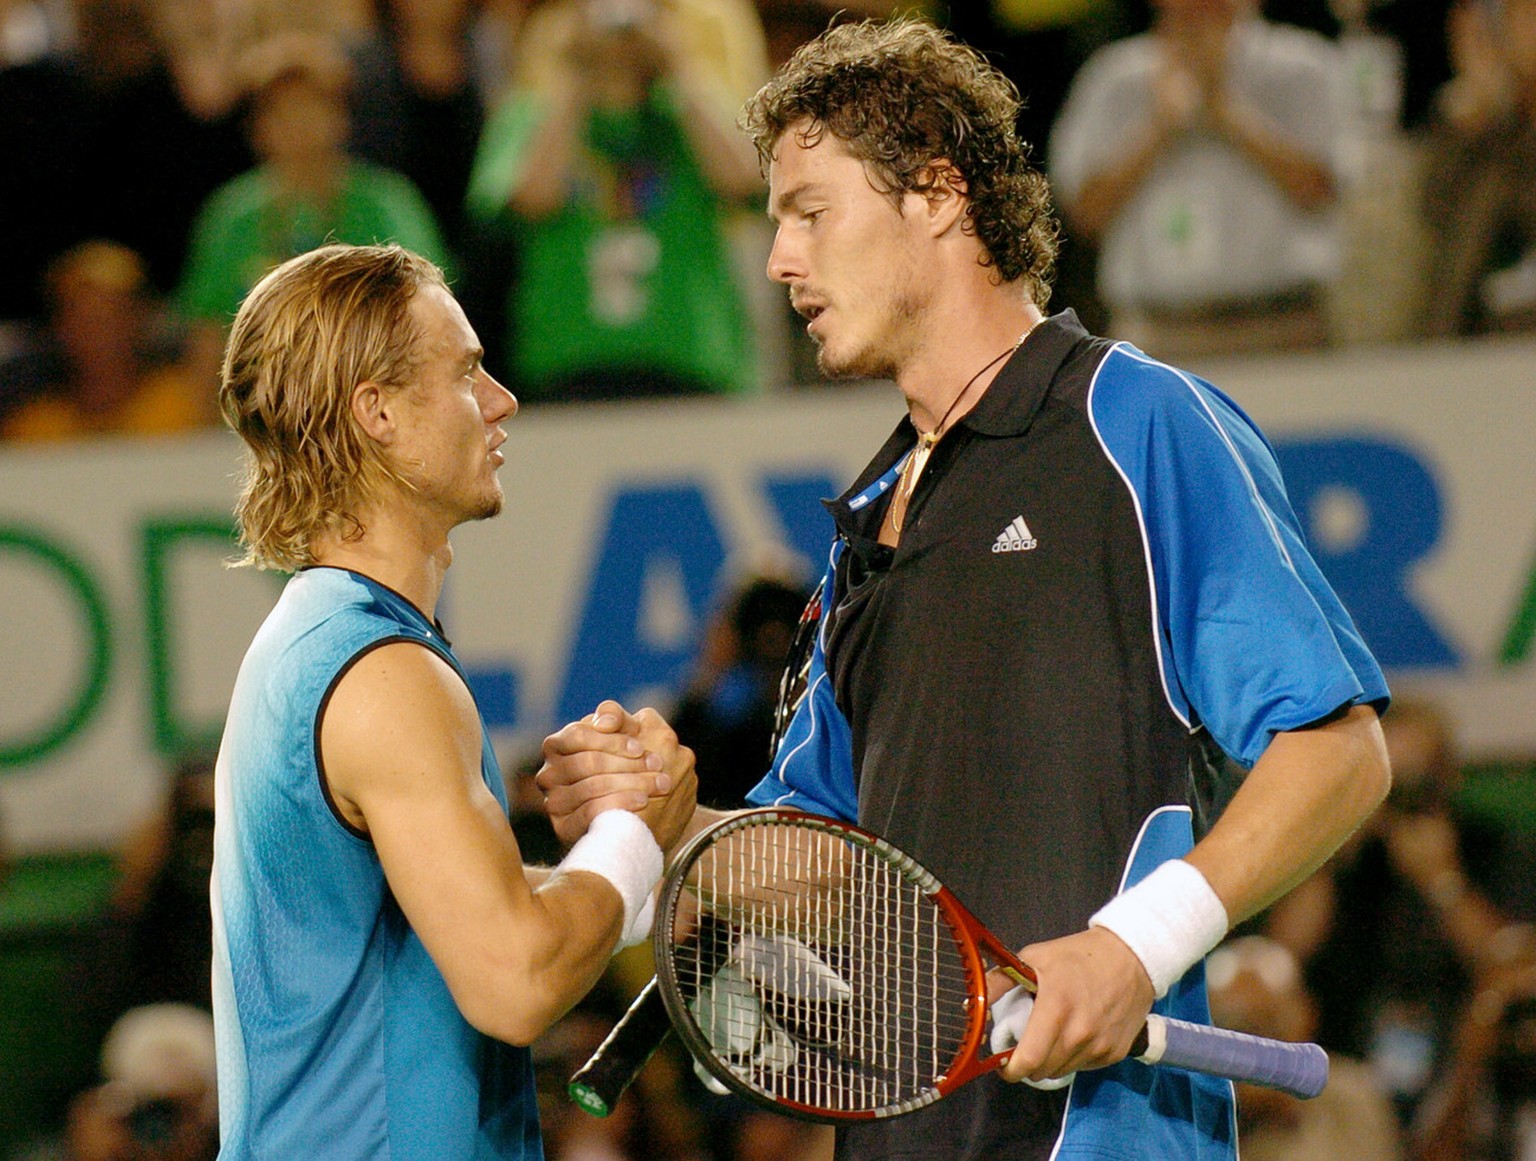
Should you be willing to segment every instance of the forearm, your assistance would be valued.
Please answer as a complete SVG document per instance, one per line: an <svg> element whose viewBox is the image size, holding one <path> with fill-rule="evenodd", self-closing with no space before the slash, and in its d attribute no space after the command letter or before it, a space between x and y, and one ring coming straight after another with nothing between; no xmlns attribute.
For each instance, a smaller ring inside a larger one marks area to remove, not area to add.
<svg viewBox="0 0 1536 1161"><path fill-rule="evenodd" d="M472 1013L464 1001L459 1004L470 1022L489 1035L514 1044L527 1045L540 1036L592 989L608 966L619 939L624 913L617 890L600 876L583 872L563 872L557 868L545 870L504 962L485 976L478 1013Z"/></svg>
<svg viewBox="0 0 1536 1161"><path fill-rule="evenodd" d="M485 894L479 910L454 914L447 928L432 922L430 946L466 1019L489 1035L522 1045L538 1037L584 995L602 973L618 944L635 944L648 934L652 899L662 870L662 851L646 824L627 811L610 811L604 813L555 868L528 870L520 867L497 879L499 889Z"/></svg>
<svg viewBox="0 0 1536 1161"><path fill-rule="evenodd" d="M1170 130L1159 122L1150 122L1140 136L1120 155L1118 160L1089 175L1069 204L1064 205L1063 211L1070 224L1092 241L1099 241L1145 181L1169 141Z"/></svg>
<svg viewBox="0 0 1536 1161"><path fill-rule="evenodd" d="M698 806L691 817L677 846L679 850L704 830L738 812L721 810Z"/></svg>
<svg viewBox="0 0 1536 1161"><path fill-rule="evenodd" d="M1442 930L1464 964L1476 965L1488 957L1497 955L1503 946L1501 934L1511 930L1507 919L1494 904L1471 886L1458 865L1446 868L1424 882L1410 875L1415 886L1432 908Z"/></svg>
<svg viewBox="0 0 1536 1161"><path fill-rule="evenodd" d="M1290 141L1257 112L1239 104L1225 104L1212 111L1211 123L1241 154L1261 169L1293 204L1303 210L1318 210L1332 204L1336 196L1336 182L1331 168L1313 154Z"/></svg>
<svg viewBox="0 0 1536 1161"><path fill-rule="evenodd" d="M1223 904L1233 925L1245 920L1279 898L1315 871L1384 799L1390 780L1386 751L1375 711L1358 705L1341 718L1317 728L1277 733L1209 834L1198 843L1187 859L1204 874Z"/></svg>
<svg viewBox="0 0 1536 1161"><path fill-rule="evenodd" d="M524 864L524 874L530 888L536 891L549 881L554 872L554 868L540 865L532 865Z"/></svg>
<svg viewBox="0 0 1536 1161"><path fill-rule="evenodd" d="M511 1044L526 1045L536 1039L588 992L609 964L624 925L625 909L618 889L600 875L557 868L532 868L505 884L499 901L456 913L445 927L443 915L425 918L417 927L464 1018L482 1033Z"/></svg>
<svg viewBox="0 0 1536 1161"><path fill-rule="evenodd" d="M623 924L623 908L614 887L598 876L557 867L525 867L525 877L533 891L531 916L519 926L528 933L522 956L486 974L487 992L502 999L480 1021L466 1013L466 1018L488 1034L515 1044L528 1044L561 1017L593 987L610 961ZM710 826L735 813L697 807L686 826L679 847Z"/></svg>
<svg viewBox="0 0 1536 1161"><path fill-rule="evenodd" d="M570 180L579 148L586 108L575 81L557 87L528 152L529 159L520 179L508 196L508 206L523 218L536 219L550 216L562 209L569 194Z"/></svg>
<svg viewBox="0 0 1536 1161"><path fill-rule="evenodd" d="M727 104L712 91L706 80L693 69L681 68L670 78L670 88L677 104L680 121L701 171L717 196L728 201L743 201L760 192L762 185L755 148L748 137L739 131L725 111Z"/></svg>

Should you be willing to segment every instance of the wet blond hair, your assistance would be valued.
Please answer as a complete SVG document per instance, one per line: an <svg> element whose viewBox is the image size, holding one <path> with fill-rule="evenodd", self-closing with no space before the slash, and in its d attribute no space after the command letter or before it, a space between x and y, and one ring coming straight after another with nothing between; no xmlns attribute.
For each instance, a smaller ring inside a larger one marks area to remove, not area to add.
<svg viewBox="0 0 1536 1161"><path fill-rule="evenodd" d="M221 415L248 447L241 492L235 511L245 556L239 563L289 572L314 562L313 541L322 533L355 540L365 532L359 514L387 483L410 487L353 420L350 403L356 386L367 381L395 391L411 381L421 362L419 330L411 314L411 303L422 287L446 284L438 266L396 245L358 246L335 244L295 257L268 273L247 296L237 314L226 347L219 392Z"/></svg>

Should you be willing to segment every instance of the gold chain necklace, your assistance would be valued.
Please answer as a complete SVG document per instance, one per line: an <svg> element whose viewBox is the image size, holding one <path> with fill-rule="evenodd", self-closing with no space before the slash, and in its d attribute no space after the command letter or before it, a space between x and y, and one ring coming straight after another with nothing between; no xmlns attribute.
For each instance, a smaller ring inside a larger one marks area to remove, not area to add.
<svg viewBox="0 0 1536 1161"><path fill-rule="evenodd" d="M903 464L890 510L892 529L897 535L901 532L908 504L920 476L935 446L947 430L947 424L961 400L981 376L1017 350L1033 331L1036 322L1023 332L1014 344L992 359L970 378L957 394L936 426L929 432L918 432L918 441Z"/></svg>

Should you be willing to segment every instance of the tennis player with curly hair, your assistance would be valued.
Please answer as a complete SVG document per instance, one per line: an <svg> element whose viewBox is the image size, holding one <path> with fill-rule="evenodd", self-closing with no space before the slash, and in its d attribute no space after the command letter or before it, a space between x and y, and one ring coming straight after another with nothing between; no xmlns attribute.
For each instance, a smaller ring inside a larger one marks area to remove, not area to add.
<svg viewBox="0 0 1536 1161"><path fill-rule="evenodd" d="M802 48L750 103L743 118L765 164L776 237L767 268L805 320L827 375L891 378L908 413L831 511L838 531L787 677L773 764L749 798L856 821L913 854L1037 970L1040 991L993 1029L996 1048L1018 1043L1004 1069L910 1115L839 1128L837 1157L851 1159L1235 1158L1230 1084L1123 1059L1150 1010L1208 1023L1202 959L1229 931L1311 873L1383 798L1390 778L1377 715L1389 698L1379 667L1309 554L1268 443L1241 409L1209 383L1123 344L1087 334L1071 311L1045 315L1057 235L1046 186L1014 132L1018 93L983 57L925 22L840 24ZM643 769L622 751L642 723L606 702L599 716L550 736L539 780L558 826L574 831ZM1226 759L1247 770L1230 803L1217 798Z"/></svg>

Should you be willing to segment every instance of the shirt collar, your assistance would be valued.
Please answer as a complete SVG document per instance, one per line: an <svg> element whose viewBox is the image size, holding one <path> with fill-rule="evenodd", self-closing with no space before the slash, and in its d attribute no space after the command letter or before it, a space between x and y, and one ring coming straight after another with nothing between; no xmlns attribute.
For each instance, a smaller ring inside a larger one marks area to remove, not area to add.
<svg viewBox="0 0 1536 1161"><path fill-rule="evenodd" d="M1041 321L1006 363L978 402L955 426L963 425L980 434L1003 437L1022 434L1028 429L1062 366L1087 333L1071 309Z"/></svg>
<svg viewBox="0 0 1536 1161"><path fill-rule="evenodd" d="M952 426L968 428L980 434L1001 437L1020 435L1028 429L1070 353L1089 336L1071 309L1042 320L1005 364L976 405ZM843 496L824 503L840 526L845 526L845 519L865 507L894 483L897 465L903 454L916 443L917 433L908 416L903 416L883 446Z"/></svg>

